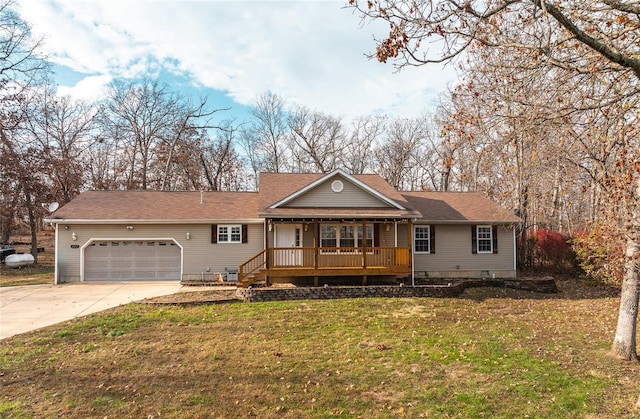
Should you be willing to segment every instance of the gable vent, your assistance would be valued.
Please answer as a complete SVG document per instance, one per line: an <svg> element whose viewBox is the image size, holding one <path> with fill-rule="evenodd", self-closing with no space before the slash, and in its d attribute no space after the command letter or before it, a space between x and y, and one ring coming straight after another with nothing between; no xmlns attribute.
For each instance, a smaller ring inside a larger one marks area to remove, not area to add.
<svg viewBox="0 0 640 419"><path fill-rule="evenodd" d="M331 188L333 191L334 192L338 193L342 191L344 189L344 185L342 181L340 180L334 180L331 184Z"/></svg>

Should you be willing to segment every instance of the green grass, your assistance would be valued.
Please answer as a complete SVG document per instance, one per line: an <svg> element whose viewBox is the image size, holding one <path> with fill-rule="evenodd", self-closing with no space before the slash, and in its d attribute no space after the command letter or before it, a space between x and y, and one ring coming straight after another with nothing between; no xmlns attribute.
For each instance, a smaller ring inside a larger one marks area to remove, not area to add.
<svg viewBox="0 0 640 419"><path fill-rule="evenodd" d="M568 295L550 296L503 290L469 290L459 299L367 299L156 307L134 303L0 342L0 416L51 417L64 413L74 417L276 417L299 418L351 417L383 418L391 417L592 418L640 417L634 406L640 392L638 364L616 361L607 355L617 311L617 298L606 295L588 295L588 289L580 299Z"/></svg>

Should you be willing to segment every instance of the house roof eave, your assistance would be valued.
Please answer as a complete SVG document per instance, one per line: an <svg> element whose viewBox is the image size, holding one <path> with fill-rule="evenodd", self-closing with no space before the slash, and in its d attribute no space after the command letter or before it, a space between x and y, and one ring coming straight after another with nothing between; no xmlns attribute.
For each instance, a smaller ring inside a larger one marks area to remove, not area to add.
<svg viewBox="0 0 640 419"><path fill-rule="evenodd" d="M154 224L163 224L167 225L174 224L260 224L264 223L264 218L258 218L230 219L229 218L221 219L76 219L78 218L71 219L57 218L53 217L44 219L44 222L50 224L135 224L145 224L149 225Z"/></svg>
<svg viewBox="0 0 640 419"><path fill-rule="evenodd" d="M302 213L297 214L268 212L270 213L261 212L258 215L262 217L270 219L275 218L298 219L312 218L315 219L334 219L338 218L359 219L405 219L409 218L413 219L417 219L421 216L414 214L380 214L360 213L356 214L352 213Z"/></svg>
<svg viewBox="0 0 640 419"><path fill-rule="evenodd" d="M461 225L476 225L480 224L495 225L516 225L521 223L523 221L507 220L449 220L432 220L421 218L416 221L423 224L444 225L450 225L454 224Z"/></svg>

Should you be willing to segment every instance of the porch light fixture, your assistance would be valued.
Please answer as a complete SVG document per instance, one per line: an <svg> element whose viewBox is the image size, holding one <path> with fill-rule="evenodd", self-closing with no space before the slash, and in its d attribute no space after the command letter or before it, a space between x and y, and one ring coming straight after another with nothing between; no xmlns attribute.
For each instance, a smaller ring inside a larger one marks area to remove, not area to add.
<svg viewBox="0 0 640 419"><path fill-rule="evenodd" d="M72 233L71 237L73 241L77 241L77 236L75 232L72 232Z"/></svg>
<svg viewBox="0 0 640 419"><path fill-rule="evenodd" d="M273 228L272 223L270 220L268 223L268 231L271 232Z"/></svg>
<svg viewBox="0 0 640 419"><path fill-rule="evenodd" d="M386 223L388 224L385 224L385 231L389 232L390 230L390 224Z"/></svg>
<svg viewBox="0 0 640 419"><path fill-rule="evenodd" d="M304 230L305 232L308 231L308 223L305 223L304 226Z"/></svg>
<svg viewBox="0 0 640 419"><path fill-rule="evenodd" d="M67 230L69 230L70 226L69 228L69 225L65 225L64 229Z"/></svg>
<svg viewBox="0 0 640 419"><path fill-rule="evenodd" d="M191 235L190 232L186 232L186 239L189 240L191 239Z"/></svg>
<svg viewBox="0 0 640 419"><path fill-rule="evenodd" d="M132 229L133 231L134 227L133 225L128 225L127 224L126 229L131 231Z"/></svg>

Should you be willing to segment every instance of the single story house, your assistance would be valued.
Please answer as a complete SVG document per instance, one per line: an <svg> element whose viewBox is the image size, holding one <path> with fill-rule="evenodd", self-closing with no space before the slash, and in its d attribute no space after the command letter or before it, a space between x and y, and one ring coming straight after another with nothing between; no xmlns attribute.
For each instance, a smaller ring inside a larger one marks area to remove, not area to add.
<svg viewBox="0 0 640 419"><path fill-rule="evenodd" d="M399 192L376 174L352 175L340 170L325 174L261 173L259 191L252 192L86 191L53 213L48 220L55 228L55 283L73 282L149 280L238 280L241 287L255 283L298 282L319 285L357 279L359 283L370 284L382 278L409 281L422 278L512 278L516 276L515 227L521 220L479 193L451 192Z"/></svg>

